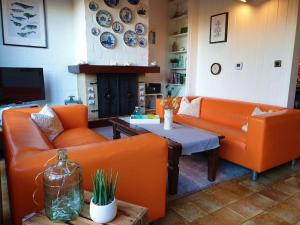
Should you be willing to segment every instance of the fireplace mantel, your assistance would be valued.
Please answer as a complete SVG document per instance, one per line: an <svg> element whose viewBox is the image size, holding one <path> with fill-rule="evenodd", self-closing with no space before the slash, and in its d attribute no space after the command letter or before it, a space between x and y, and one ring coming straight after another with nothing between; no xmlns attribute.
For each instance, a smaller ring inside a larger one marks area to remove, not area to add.
<svg viewBox="0 0 300 225"><path fill-rule="evenodd" d="M79 65L74 65L68 66L68 70L70 73L77 74L136 74L155 73L160 73L160 67L156 66L111 66L97 65L81 64Z"/></svg>

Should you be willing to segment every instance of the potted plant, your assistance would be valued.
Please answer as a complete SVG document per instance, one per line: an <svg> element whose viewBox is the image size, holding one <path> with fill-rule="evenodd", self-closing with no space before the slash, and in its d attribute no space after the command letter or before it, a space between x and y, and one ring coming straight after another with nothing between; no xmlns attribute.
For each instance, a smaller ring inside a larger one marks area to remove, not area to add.
<svg viewBox="0 0 300 225"><path fill-rule="evenodd" d="M90 216L93 221L97 223L107 223L113 220L117 213L117 201L115 197L116 189L117 189L118 173L113 181L113 174L111 170L109 177L103 170L97 170L96 174L92 177L93 189L93 193L92 198L90 204Z"/></svg>
<svg viewBox="0 0 300 225"><path fill-rule="evenodd" d="M164 109L164 129L167 130L171 130L173 127L173 110L178 108L179 104L178 98L177 97L170 100L164 98L163 97L161 101L161 105Z"/></svg>
<svg viewBox="0 0 300 225"><path fill-rule="evenodd" d="M171 63L173 68L174 68L178 67L179 59L177 58L172 58L170 59L170 63Z"/></svg>

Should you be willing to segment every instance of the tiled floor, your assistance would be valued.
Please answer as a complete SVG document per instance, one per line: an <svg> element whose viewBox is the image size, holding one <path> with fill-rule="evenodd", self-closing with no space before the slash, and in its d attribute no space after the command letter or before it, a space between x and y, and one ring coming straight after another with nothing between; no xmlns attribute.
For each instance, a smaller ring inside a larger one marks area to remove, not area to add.
<svg viewBox="0 0 300 225"><path fill-rule="evenodd" d="M154 225L235 225L239 224L246 225L286 225L291 224L296 225L300 225L300 161L296 167L293 171L289 165L285 165L267 172L260 176L257 182L250 181L249 175L230 181L222 183L210 188L183 198L168 203L168 207L167 216L163 219ZM9 212L7 190L3 160L0 164L2 178L2 182L5 225L10 225Z"/></svg>
<svg viewBox="0 0 300 225"><path fill-rule="evenodd" d="M247 225L285 225L291 224L300 225L300 161L293 171L289 165L285 165L267 172L260 176L257 182L253 182L249 179L249 175L230 181L222 183L210 188L181 199L173 201L168 203L168 211L166 217L157 223L157 225L236 225L240 224Z"/></svg>

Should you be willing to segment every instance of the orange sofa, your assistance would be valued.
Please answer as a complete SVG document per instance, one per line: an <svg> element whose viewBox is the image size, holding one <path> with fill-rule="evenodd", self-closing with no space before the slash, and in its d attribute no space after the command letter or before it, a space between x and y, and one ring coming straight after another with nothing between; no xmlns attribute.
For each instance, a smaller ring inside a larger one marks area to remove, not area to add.
<svg viewBox="0 0 300 225"><path fill-rule="evenodd" d="M300 157L300 110L291 110L279 107L273 106L250 103L228 100L209 98L204 97L201 101L200 112L199 118L182 115L177 114L178 109L174 111L174 121L183 124L204 129L213 132L224 135L225 139L221 140L221 144L220 155L222 158L250 169L253 171L253 179L256 180L257 174L282 164ZM276 112L266 115L250 116L256 106L265 111L271 110ZM159 98L156 103L157 114L163 117L164 110L160 104ZM250 127L246 133L241 130L242 126L248 122ZM191 100L197 97L187 97Z"/></svg>
<svg viewBox="0 0 300 225"><path fill-rule="evenodd" d="M105 138L88 129L87 108L81 105L76 106L62 106L53 108L63 124L65 131L61 134L51 143L30 118L30 113L40 111L40 108L8 110L3 113L3 130L5 146L5 155L9 190L10 204L13 221L15 225L20 225L23 217L33 212L43 208L43 200L42 175L38 181L38 188L37 199L40 204L39 208L34 205L32 196L36 187L34 181L35 176L45 169L44 165L47 161L56 154L58 148L67 148L70 161L75 161L81 165L83 172L83 185L85 190L92 191L91 174L100 168L107 170L112 169L119 172L119 180L117 194L118 199L123 200L149 208L149 221L157 220L165 215L166 193L167 161L167 144L164 139L152 134L146 134L119 140L109 141ZM50 164L56 163L56 160L52 160Z"/></svg>

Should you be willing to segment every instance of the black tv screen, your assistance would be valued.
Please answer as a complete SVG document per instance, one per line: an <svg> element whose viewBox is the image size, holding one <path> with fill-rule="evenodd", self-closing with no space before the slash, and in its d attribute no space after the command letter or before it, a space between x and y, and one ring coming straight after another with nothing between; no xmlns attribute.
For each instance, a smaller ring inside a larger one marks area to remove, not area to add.
<svg viewBox="0 0 300 225"><path fill-rule="evenodd" d="M32 101L45 100L44 78L43 73L43 68L8 68L0 67L0 104L3 105L7 104L28 102Z"/></svg>

